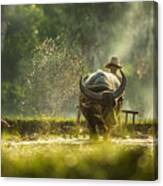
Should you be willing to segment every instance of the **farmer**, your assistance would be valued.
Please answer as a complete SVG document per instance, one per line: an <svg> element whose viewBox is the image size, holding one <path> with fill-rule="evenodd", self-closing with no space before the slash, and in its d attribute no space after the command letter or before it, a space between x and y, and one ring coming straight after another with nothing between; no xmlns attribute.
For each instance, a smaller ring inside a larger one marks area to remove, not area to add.
<svg viewBox="0 0 163 186"><path fill-rule="evenodd" d="M119 61L118 57L114 56L113 57L112 55L111 60L108 61L110 62L105 65L105 68L110 69L110 72L116 76L119 80L121 83L122 79L118 74L118 72L122 67ZM117 101L117 112L119 112L121 110L123 102L123 98L124 99L122 95Z"/></svg>
<svg viewBox="0 0 163 186"><path fill-rule="evenodd" d="M117 73L118 73L118 69L119 71L122 67L119 61L118 57L114 56L111 58L112 59L108 61L110 62L106 64L105 67L106 68L110 69L110 72L114 74L120 81L121 83L121 77L119 77Z"/></svg>

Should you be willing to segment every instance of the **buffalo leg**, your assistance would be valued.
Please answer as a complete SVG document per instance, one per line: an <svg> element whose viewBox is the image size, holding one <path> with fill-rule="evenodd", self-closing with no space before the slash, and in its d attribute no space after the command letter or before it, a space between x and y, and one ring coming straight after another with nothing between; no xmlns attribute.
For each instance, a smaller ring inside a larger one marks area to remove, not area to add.
<svg viewBox="0 0 163 186"><path fill-rule="evenodd" d="M94 135L97 134L96 127L96 122L94 116L94 114L91 109L87 108L81 107L82 112L87 121L88 127L90 134L90 135Z"/></svg>

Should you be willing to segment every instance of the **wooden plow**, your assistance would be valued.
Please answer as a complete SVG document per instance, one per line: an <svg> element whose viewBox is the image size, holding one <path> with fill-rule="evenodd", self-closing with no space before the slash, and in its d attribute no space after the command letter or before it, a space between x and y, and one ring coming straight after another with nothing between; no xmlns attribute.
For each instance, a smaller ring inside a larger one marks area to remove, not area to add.
<svg viewBox="0 0 163 186"><path fill-rule="evenodd" d="M132 125L134 126L135 125L135 121L136 117L139 113L138 111L128 110L122 110L122 113L126 114L125 115L125 124L127 127L128 121L128 116L131 115L132 117Z"/></svg>

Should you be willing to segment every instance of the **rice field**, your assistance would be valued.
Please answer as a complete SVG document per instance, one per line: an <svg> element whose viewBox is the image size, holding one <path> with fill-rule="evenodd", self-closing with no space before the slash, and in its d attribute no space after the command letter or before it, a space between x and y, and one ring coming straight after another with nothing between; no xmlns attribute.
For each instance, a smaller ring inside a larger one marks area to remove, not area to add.
<svg viewBox="0 0 163 186"><path fill-rule="evenodd" d="M124 131L124 135L114 136L110 136L107 140L103 140L100 136L98 140L90 140L83 120L80 126L76 126L74 119L67 120L52 118L50 119L5 119L10 125L10 127L6 127L2 126L2 166L1 173L3 177L11 177L56 178L87 179L110 179L114 180L117 179L122 180L126 179L133 180L153 180L157 179L157 141L150 129L149 134L143 134L143 132L137 131L131 132L129 129Z"/></svg>

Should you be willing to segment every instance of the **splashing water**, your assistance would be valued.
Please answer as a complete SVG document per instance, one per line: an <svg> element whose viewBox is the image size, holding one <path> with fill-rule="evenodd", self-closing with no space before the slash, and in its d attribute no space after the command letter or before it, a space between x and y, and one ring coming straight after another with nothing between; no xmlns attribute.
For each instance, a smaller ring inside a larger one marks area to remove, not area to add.
<svg viewBox="0 0 163 186"><path fill-rule="evenodd" d="M79 91L78 84L80 76L84 70L84 64L81 57L70 53L66 48L62 49L56 46L54 41L51 39L47 39L34 51L34 55L32 59L32 70L28 76L27 80L27 84L28 88L26 91L26 95L28 95L24 101L24 105L23 105L26 115L28 111L32 111L34 115L37 114L53 116L61 116L69 114L76 110L75 105L77 104Z"/></svg>

